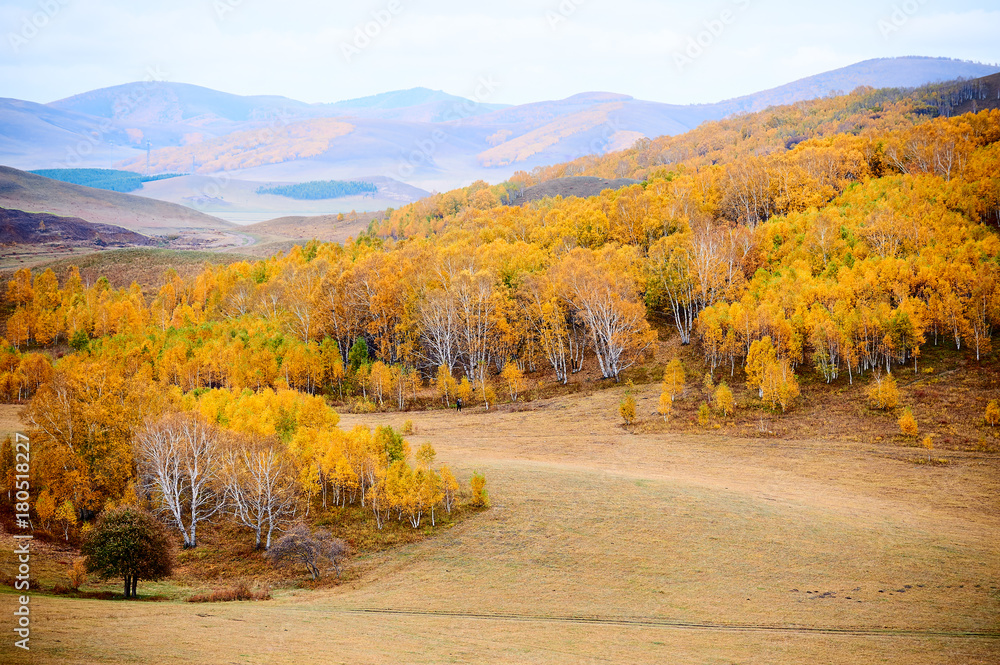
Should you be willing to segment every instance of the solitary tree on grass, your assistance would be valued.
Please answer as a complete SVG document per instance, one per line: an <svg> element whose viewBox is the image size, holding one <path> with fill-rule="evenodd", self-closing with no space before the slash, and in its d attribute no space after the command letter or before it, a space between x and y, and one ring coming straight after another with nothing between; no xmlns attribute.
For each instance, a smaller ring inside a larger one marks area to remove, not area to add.
<svg viewBox="0 0 1000 665"><path fill-rule="evenodd" d="M124 594L127 599L136 597L138 580L159 580L170 575L172 568L171 548L165 529L151 514L137 508L127 506L103 512L95 526L86 536L80 552L87 557L86 566L88 572L95 573L103 579L121 577L124 581Z"/></svg>
<svg viewBox="0 0 1000 665"><path fill-rule="evenodd" d="M627 390L619 405L619 414L623 419L626 426L635 421L636 417L636 410L637 406L635 397L632 395L631 390Z"/></svg>

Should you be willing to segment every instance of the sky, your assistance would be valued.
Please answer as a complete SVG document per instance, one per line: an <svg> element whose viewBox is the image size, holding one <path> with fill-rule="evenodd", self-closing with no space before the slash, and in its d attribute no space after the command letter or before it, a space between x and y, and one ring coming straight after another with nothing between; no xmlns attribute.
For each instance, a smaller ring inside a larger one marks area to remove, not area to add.
<svg viewBox="0 0 1000 665"><path fill-rule="evenodd" d="M910 55L941 56L990 63L1000 62L1000 2L977 0L843 0L808 4L771 0L669 1L633 0L508 0L486 3L463 0L116 0L0 0L0 96L45 103L97 88L150 79L189 83L237 94L277 94L311 103L337 101L421 86L488 103L516 104L563 98L584 91L609 91L652 101L681 104L711 102L751 93L870 58Z"/></svg>

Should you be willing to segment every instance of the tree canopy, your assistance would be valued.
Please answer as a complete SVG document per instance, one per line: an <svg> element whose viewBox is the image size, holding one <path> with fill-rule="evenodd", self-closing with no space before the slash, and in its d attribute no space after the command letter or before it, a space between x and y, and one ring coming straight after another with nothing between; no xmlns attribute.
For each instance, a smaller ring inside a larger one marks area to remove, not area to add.
<svg viewBox="0 0 1000 665"><path fill-rule="evenodd" d="M126 506L103 511L94 527L85 537L81 552L87 559L87 570L105 578L123 577L125 598L136 597L138 580L155 581L171 575L173 562L170 543L164 528L152 515L138 508Z"/></svg>

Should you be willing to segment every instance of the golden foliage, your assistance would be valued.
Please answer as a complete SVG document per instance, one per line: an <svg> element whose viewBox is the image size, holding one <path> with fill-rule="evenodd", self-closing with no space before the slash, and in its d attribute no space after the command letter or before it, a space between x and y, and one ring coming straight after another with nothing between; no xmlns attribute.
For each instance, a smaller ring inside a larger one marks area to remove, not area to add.
<svg viewBox="0 0 1000 665"><path fill-rule="evenodd" d="M721 411L726 418L735 411L735 402L733 393L726 383L720 383L715 392L715 398L716 408Z"/></svg>
<svg viewBox="0 0 1000 665"><path fill-rule="evenodd" d="M618 411L626 426L630 425L635 421L636 417L637 402L632 392L630 383L623 397L620 401Z"/></svg>
<svg viewBox="0 0 1000 665"><path fill-rule="evenodd" d="M707 402L703 402L699 407L697 417L699 425L703 427L707 427L709 423L710 419L711 413L709 406Z"/></svg>
<svg viewBox="0 0 1000 665"><path fill-rule="evenodd" d="M917 422L910 408L908 407L904 410L904 414L900 417L898 421L901 433L905 436L910 437L915 437L918 435L919 431Z"/></svg>
<svg viewBox="0 0 1000 665"><path fill-rule="evenodd" d="M196 173L213 173L249 168L315 156L326 152L337 139L354 131L353 125L332 118L320 118L285 124L275 122L259 129L238 132L221 137L177 147L162 148L151 152L149 166L152 172L166 173L190 171L192 163L196 163ZM144 157L125 164L124 168L137 170L145 169L146 163Z"/></svg>
<svg viewBox="0 0 1000 665"><path fill-rule="evenodd" d="M996 400L991 400L987 405L984 416L986 423L992 427L1000 423L1000 403Z"/></svg>
<svg viewBox="0 0 1000 665"><path fill-rule="evenodd" d="M667 395L671 403L678 396L683 393L685 386L685 373L682 364L678 358L674 358L664 369L663 380L661 386L661 393Z"/></svg>
<svg viewBox="0 0 1000 665"><path fill-rule="evenodd" d="M898 406L899 398L899 392L895 378L890 374L884 375L876 374L867 392L870 406L875 409L884 410L894 409Z"/></svg>

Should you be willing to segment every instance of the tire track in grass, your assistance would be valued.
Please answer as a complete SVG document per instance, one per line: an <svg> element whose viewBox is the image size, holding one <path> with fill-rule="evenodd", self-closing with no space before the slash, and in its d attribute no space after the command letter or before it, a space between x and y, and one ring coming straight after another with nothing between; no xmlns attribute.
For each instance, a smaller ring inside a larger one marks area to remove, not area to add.
<svg viewBox="0 0 1000 665"><path fill-rule="evenodd" d="M648 617L617 617L500 613L482 613L426 610L410 610L383 608L358 608L354 609L333 609L332 613L382 615L417 616L481 620L510 621L655 628L701 630L727 632L760 632L862 636L1000 639L1000 632L988 631L970 631L935 629L915 629L850 627L794 626L708 622L690 622Z"/></svg>

